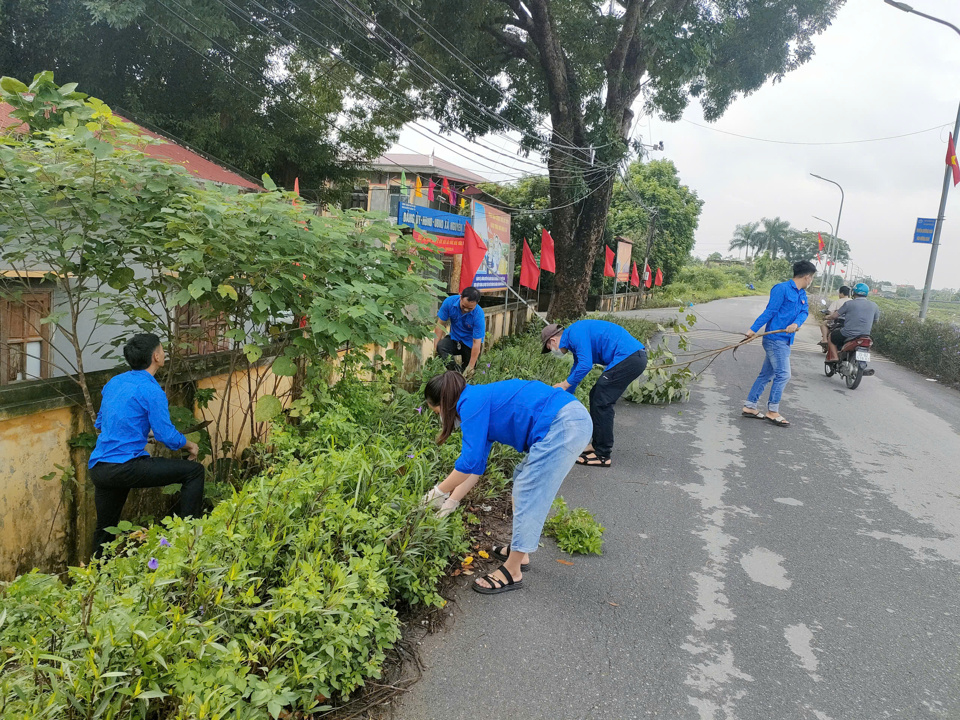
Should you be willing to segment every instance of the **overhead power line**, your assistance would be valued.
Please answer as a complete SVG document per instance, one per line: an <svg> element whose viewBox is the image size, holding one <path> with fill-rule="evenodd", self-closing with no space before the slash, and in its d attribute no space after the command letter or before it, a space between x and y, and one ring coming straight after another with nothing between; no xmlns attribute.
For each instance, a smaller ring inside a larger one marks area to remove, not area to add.
<svg viewBox="0 0 960 720"><path fill-rule="evenodd" d="M421 123L411 114L406 119L412 130L422 136L445 147L452 153L473 161L494 172L513 180L536 174L532 171L521 172L517 175L508 174L499 166L495 167L483 162L479 162L471 156L475 155L493 163L501 162L459 144L446 136L439 134ZM409 103L410 99L388 87L378 78L372 76L346 59L336 49L312 36L279 15L254 0L254 5L303 36L309 41L375 84L389 94L404 103ZM290 41L278 34L261 20L252 19L232 0L221 0L222 4L257 32L270 36L280 43L285 44ZM532 166L538 171L543 169L542 165L476 142L462 133L454 130L455 134L485 149L508 158ZM590 177L601 172L601 168L591 168L583 173L561 176L575 181L566 186L580 186ZM376 60L373 56L313 16L309 18L372 59ZM196 14L185 8L176 0L170 0L199 22L203 22ZM376 100L369 91L359 88L360 92ZM231 54L226 48L222 48L224 53Z"/></svg>
<svg viewBox="0 0 960 720"><path fill-rule="evenodd" d="M191 44L151 16L147 15L148 19L159 27L162 31L200 57L213 65L233 81L242 86L261 100L267 99L253 90L242 80L218 63L215 63L211 57L194 48ZM221 52L252 69L263 78L265 82L270 82L259 70L226 49L212 38L166 5L162 1L158 0L158 4L194 31L206 38L211 44L221 47ZM500 205L490 205L519 214L542 214L577 204L596 192L612 179L613 172L604 181L584 195L566 204L542 209L523 209ZM348 131L338 127L335 123L307 106L289 94L279 90L279 93L291 102L303 108L322 122L343 135L347 135ZM405 170L415 174L414 170L388 158L399 170ZM281 110L282 114L297 125L301 124L286 112ZM416 152L401 145L399 147ZM272 83L275 87L278 83Z"/></svg>
<svg viewBox="0 0 960 720"><path fill-rule="evenodd" d="M945 123L925 129L903 134L883 137L844 141L809 142L805 141L793 141L763 138L756 137L732 132L694 122L684 118L684 122L700 128L723 134L754 141L776 144L807 146L830 146L878 142L899 139L929 132L943 128L950 123Z"/></svg>

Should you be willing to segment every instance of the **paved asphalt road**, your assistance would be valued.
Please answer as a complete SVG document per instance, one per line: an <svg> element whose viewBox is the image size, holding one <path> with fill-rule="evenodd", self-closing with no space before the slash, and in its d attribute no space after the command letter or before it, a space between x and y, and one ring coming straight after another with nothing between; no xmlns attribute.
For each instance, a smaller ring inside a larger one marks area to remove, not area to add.
<svg viewBox="0 0 960 720"><path fill-rule="evenodd" d="M492 597L463 591L447 630L423 640L425 674L395 713L402 720L450 720L482 718L545 720L680 718L695 720L851 720L960 718L960 476L960 395L890 363L874 363L877 373L849 392L840 378L824 378L815 325L802 327L793 355L793 374L780 411L795 424L788 429L740 417L741 404L761 365L762 350L750 346L718 360L695 387L690 403L664 408L618 404L614 469L573 469L560 491L571 505L589 507L606 528L603 557L577 557L567 566L552 540L545 539L520 591ZM763 298L741 298L695 307L702 319L690 337L701 347L719 347L744 330L763 308Z"/></svg>

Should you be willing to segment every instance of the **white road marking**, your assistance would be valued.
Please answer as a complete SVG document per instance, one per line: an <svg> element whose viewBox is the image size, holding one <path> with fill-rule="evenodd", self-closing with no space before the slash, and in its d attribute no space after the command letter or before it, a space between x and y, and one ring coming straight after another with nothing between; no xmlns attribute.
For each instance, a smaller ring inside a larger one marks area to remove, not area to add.
<svg viewBox="0 0 960 720"><path fill-rule="evenodd" d="M774 501L785 505L796 506L802 506L805 504L803 502L793 498L787 497L782 498L775 498Z"/></svg>

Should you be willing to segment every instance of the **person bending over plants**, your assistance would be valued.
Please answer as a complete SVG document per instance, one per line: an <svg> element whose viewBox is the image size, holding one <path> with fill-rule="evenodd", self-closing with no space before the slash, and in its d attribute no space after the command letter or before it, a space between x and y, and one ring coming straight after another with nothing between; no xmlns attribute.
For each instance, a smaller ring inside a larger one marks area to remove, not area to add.
<svg viewBox="0 0 960 720"><path fill-rule="evenodd" d="M510 546L493 546L493 554L504 562L497 570L476 580L472 589L483 594L497 594L522 587L522 570L529 564L529 555L538 548L541 533L552 503L564 479L591 438L594 426L586 408L569 393L541 382L515 379L480 385L467 385L463 376L451 370L429 380L424 390L427 406L441 417L441 430L437 438L438 445L444 443L458 426L462 431L462 451L449 476L424 496L424 503L439 506L443 515L452 512L485 471L492 444L498 442L528 453L513 473L513 526Z"/></svg>

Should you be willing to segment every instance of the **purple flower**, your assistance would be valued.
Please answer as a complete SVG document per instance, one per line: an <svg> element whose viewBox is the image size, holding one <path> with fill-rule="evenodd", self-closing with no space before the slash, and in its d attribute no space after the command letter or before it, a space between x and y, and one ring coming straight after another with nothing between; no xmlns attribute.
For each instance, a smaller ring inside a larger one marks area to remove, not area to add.
<svg viewBox="0 0 960 720"><path fill-rule="evenodd" d="M161 537L160 542L160 546L165 547L170 547L170 543L168 541L165 537Z"/></svg>
<svg viewBox="0 0 960 720"><path fill-rule="evenodd" d="M486 374L484 369L482 372L482 374Z"/></svg>
<svg viewBox="0 0 960 720"><path fill-rule="evenodd" d="M490 363L487 363L486 366L488 368L490 368L491 364L490 366Z"/></svg>
<svg viewBox="0 0 960 720"><path fill-rule="evenodd" d="M418 414L422 414L422 406L416 409L418 413Z"/></svg>
<svg viewBox="0 0 960 720"><path fill-rule="evenodd" d="M407 457L412 459L412 458L416 457L412 454L408 454Z"/></svg>
<svg viewBox="0 0 960 720"><path fill-rule="evenodd" d="M198 609L198 614L203 614L205 606L204 605L200 605Z"/></svg>
<svg viewBox="0 0 960 720"><path fill-rule="evenodd" d="M152 570L156 570L158 568L159 564L158 560L155 558L151 558L148 563L148 568Z"/></svg>

